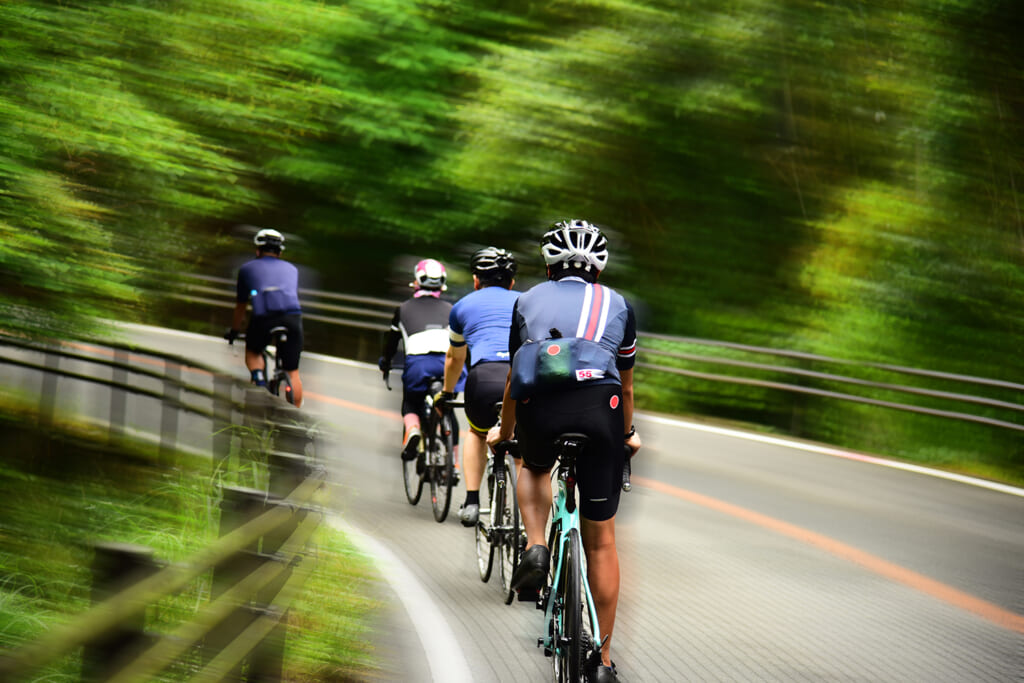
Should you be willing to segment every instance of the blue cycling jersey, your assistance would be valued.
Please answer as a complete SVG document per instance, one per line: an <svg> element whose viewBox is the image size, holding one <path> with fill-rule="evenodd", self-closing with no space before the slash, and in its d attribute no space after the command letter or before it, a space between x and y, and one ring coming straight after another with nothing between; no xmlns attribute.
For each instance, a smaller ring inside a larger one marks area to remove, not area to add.
<svg viewBox="0 0 1024 683"><path fill-rule="evenodd" d="M453 347L469 345L470 365L474 366L481 362L489 362L498 361L509 362L511 357L508 349L509 333L514 305L520 293L500 286L489 286L466 295L455 304L449 316L449 341Z"/></svg>
<svg viewBox="0 0 1024 683"><path fill-rule="evenodd" d="M265 255L248 262L241 267L238 276L236 294L236 301L241 302L251 301L253 317L281 314L293 314L301 312L298 294L298 270L294 265L275 256Z"/></svg>

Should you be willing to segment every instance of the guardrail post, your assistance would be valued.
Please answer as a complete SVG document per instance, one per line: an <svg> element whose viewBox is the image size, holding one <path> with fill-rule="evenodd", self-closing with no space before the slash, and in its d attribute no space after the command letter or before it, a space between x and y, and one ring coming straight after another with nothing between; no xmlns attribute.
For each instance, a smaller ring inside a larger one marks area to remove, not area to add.
<svg viewBox="0 0 1024 683"><path fill-rule="evenodd" d="M152 574L157 568L152 549L124 543L102 543L96 545L92 568L93 582L91 599L93 604L98 604ZM105 636L86 645L83 654L82 681L98 681L105 680L127 662L142 652L150 640L144 633L146 611L142 610Z"/></svg>
<svg viewBox="0 0 1024 683"><path fill-rule="evenodd" d="M278 498L285 498L292 493L299 484L309 476L311 469L308 458L299 454L277 451L273 451L268 454L269 486L269 494Z"/></svg>
<svg viewBox="0 0 1024 683"><path fill-rule="evenodd" d="M115 385L111 389L109 435L108 440L112 443L124 435L125 431L127 406L127 392L116 385L128 385L128 370L123 367L114 366L112 373L112 380ZM129 353L126 349L116 348L114 352L114 361L118 363L127 364L129 360Z"/></svg>
<svg viewBox="0 0 1024 683"><path fill-rule="evenodd" d="M180 386L181 374L181 365L168 359L165 362L164 397L162 407L159 456L161 462L168 462L175 449L177 436L179 408L175 405L181 394Z"/></svg>
<svg viewBox="0 0 1024 683"><path fill-rule="evenodd" d="M223 491L224 497L221 503L220 538L261 514L266 506L266 494L260 490L238 487L225 487ZM255 570L263 560L259 553L259 539L213 569L211 599L215 599L245 576ZM203 663L207 664L257 617L247 604L239 604L233 612L208 633L203 645ZM242 669L240 665L227 679L234 680L239 678Z"/></svg>
<svg viewBox="0 0 1024 683"><path fill-rule="evenodd" d="M230 455L232 432L232 382L230 377L217 373L214 377L214 387L213 410L214 416L212 428L212 448L214 469L217 470L226 458Z"/></svg>

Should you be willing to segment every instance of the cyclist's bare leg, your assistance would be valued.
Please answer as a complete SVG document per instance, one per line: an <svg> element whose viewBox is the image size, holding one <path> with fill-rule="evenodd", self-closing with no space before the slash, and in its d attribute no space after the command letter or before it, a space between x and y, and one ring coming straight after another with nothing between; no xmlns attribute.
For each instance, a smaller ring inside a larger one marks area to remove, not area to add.
<svg viewBox="0 0 1024 683"><path fill-rule="evenodd" d="M587 559L587 576L597 613L602 637L608 638L601 652L602 662L606 667L611 665L610 648L616 613L620 579L619 565L615 538L614 517L608 520L600 521L589 520L581 517L581 536Z"/></svg>
<svg viewBox="0 0 1024 683"><path fill-rule="evenodd" d="M245 362L247 369L251 372L260 369L264 370L264 376L266 376L266 370L263 355L246 349L245 354Z"/></svg>
<svg viewBox="0 0 1024 683"><path fill-rule="evenodd" d="M552 502L552 488L550 474L550 470L543 472L537 472L523 466L520 471L517 486L517 493L521 516L527 536L527 548L537 545L547 546L545 529Z"/></svg>
<svg viewBox="0 0 1024 683"><path fill-rule="evenodd" d="M486 462L487 447L485 439L486 435L470 430L468 439L466 440L464 449L463 466L465 477L466 492L479 491Z"/></svg>
<svg viewBox="0 0 1024 683"><path fill-rule="evenodd" d="M298 369L291 371L286 371L290 382L292 386L292 394L295 407L301 407L303 396L302 382Z"/></svg>

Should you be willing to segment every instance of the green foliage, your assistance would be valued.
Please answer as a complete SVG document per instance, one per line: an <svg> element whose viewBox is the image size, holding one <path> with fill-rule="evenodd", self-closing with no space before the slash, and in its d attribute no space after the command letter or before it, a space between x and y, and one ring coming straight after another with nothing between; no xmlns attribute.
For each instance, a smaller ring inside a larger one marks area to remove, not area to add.
<svg viewBox="0 0 1024 683"><path fill-rule="evenodd" d="M387 294L389 266L403 253L463 260L465 244L498 243L521 251L524 280L540 273L534 245L542 227L557 218L579 215L608 227L614 249L606 279L637 301L644 329L782 347L994 377L1023 378L1021 292L1024 288L1024 226L1020 197L1024 99L1016 33L1020 10L1012 0L915 0L895 2L558 0L552 3L413 0L271 0L84 2L9 1L0 6L0 282L5 329L36 336L82 334L99 314L128 319L163 310L163 297L180 269L226 274L233 224L273 225L300 237L287 255L321 274L320 288Z"/></svg>

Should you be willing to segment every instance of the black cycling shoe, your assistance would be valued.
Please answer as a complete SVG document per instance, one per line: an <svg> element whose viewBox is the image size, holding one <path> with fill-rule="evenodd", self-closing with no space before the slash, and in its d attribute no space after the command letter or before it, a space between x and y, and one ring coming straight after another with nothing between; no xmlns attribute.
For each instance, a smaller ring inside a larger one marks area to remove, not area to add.
<svg viewBox="0 0 1024 683"><path fill-rule="evenodd" d="M550 559L550 553L547 547L537 544L527 549L523 554L519 565L514 572L510 582L511 588L521 591L536 591L544 586L549 571Z"/></svg>
<svg viewBox="0 0 1024 683"><path fill-rule="evenodd" d="M588 673L586 679L587 683L618 683L617 672L612 662L612 666L599 665L596 669Z"/></svg>

